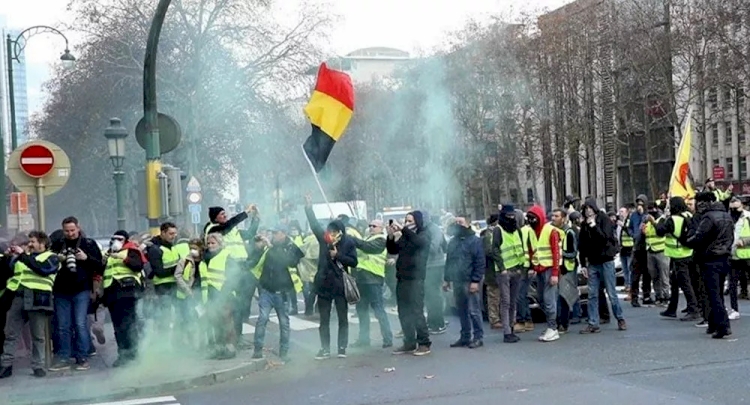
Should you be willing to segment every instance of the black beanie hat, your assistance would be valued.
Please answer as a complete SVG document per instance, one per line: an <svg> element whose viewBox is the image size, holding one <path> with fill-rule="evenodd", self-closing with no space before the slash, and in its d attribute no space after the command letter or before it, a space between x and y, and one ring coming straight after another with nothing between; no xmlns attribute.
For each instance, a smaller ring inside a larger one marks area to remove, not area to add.
<svg viewBox="0 0 750 405"><path fill-rule="evenodd" d="M222 207L216 206L212 206L214 207L210 207L208 213L210 223L211 222L215 222L216 219L221 212L225 211Z"/></svg>
<svg viewBox="0 0 750 405"><path fill-rule="evenodd" d="M118 230L112 235L114 236L118 236L122 237L127 241L129 238L128 232L124 230Z"/></svg>

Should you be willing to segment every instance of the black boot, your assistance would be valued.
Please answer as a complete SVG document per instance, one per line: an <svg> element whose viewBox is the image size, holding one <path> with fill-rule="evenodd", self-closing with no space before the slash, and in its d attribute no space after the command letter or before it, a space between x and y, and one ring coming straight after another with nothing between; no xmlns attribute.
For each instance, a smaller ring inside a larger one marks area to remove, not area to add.
<svg viewBox="0 0 750 405"><path fill-rule="evenodd" d="M13 372L13 370L12 366L7 366L9 367L4 367L0 368L0 379L8 378L12 376Z"/></svg>

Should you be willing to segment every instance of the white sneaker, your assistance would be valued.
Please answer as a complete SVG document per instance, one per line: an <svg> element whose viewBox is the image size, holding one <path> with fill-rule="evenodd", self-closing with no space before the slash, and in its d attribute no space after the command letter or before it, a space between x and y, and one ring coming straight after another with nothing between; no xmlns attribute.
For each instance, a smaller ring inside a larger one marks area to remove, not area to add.
<svg viewBox="0 0 750 405"><path fill-rule="evenodd" d="M547 328L544 333L539 337L539 341L546 342L551 342L559 339L560 337L559 332L555 329Z"/></svg>
<svg viewBox="0 0 750 405"><path fill-rule="evenodd" d="M728 312L728 318L731 320L736 320L740 319L740 314L739 312L732 309L731 308Z"/></svg>

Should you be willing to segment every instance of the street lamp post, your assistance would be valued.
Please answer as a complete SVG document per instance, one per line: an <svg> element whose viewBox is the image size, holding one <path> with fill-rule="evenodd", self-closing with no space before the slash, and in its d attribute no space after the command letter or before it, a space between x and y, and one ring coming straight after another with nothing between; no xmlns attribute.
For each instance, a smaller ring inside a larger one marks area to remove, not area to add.
<svg viewBox="0 0 750 405"><path fill-rule="evenodd" d="M114 169L113 173L116 195L117 225L117 229L122 230L126 229L126 223L124 203L124 173L122 169L124 163L125 147L125 141L128 135L127 130L123 127L119 118L110 118L110 124L104 131L104 135L107 140L109 155Z"/></svg>
<svg viewBox="0 0 750 405"><path fill-rule="evenodd" d="M15 39L11 39L11 35L7 35L6 42L7 67L8 75L8 89L10 113L11 145L11 150L15 150L18 145L18 139L15 108L15 101L13 71L13 61L20 62L20 55L26 45L26 43L31 36L42 33L54 33L62 37L65 41L65 49L60 58L66 68L72 67L76 60L69 50L69 45L67 37L60 31L52 27L39 25L28 28L19 33ZM0 161L0 191L3 195L0 199L0 225L3 229L7 229L7 206L5 166L5 136L0 129L0 145L3 151Z"/></svg>

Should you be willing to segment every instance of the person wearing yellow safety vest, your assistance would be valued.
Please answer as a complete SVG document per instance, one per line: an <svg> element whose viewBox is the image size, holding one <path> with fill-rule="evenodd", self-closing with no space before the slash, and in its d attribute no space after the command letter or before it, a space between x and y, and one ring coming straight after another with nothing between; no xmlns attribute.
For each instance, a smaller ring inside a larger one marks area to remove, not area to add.
<svg viewBox="0 0 750 405"><path fill-rule="evenodd" d="M536 289L538 301L546 316L547 326L545 330L538 339L543 342L551 342L559 339L559 333L557 329L557 313L559 270L562 263L560 254L561 238L559 230L555 225L546 222L546 216L541 206L533 205L527 213L527 220L534 229L538 239L535 253L532 259L533 270L529 271L536 277ZM552 217L555 221L561 221L559 212L555 212Z"/></svg>
<svg viewBox="0 0 750 405"><path fill-rule="evenodd" d="M737 197L733 197L730 202L730 207L729 212L735 224L734 231L734 243L732 247L732 255L730 259L731 272L729 283L730 309L727 316L731 320L736 320L740 318L740 314L738 304L738 282L742 281L744 274L743 293L747 295L747 281L746 276L750 262L750 213L743 208L743 204Z"/></svg>
<svg viewBox="0 0 750 405"><path fill-rule="evenodd" d="M479 236L482 240L486 258L485 284L487 318L492 329L502 329L502 325L500 311L500 304L501 294L500 287L497 282L496 262L500 253L498 249L492 249L496 239L495 234L498 228L499 214L492 214L487 219L487 228L481 231ZM513 222L515 225L515 216Z"/></svg>
<svg viewBox="0 0 750 405"><path fill-rule="evenodd" d="M562 224L559 228L560 229L562 246L561 247L562 265L560 266L559 291L559 300L558 333L567 333L570 325L571 314L575 304L579 298L577 269L578 267L578 249L577 232L572 226L568 218L567 212L558 209L553 211L553 221L555 218L554 213L558 212L561 218Z"/></svg>
<svg viewBox="0 0 750 405"><path fill-rule="evenodd" d="M370 222L368 227L367 236L364 240L360 238L352 237L357 248L358 265L355 274L360 293L360 301L355 305L359 322L359 337L352 347L370 347L370 315L369 311L371 307L379 323L382 340L382 348L388 348L393 346L393 335L388 318L384 308L383 289L385 277L386 247L386 239L382 220L376 220Z"/></svg>
<svg viewBox="0 0 750 405"><path fill-rule="evenodd" d="M614 260L617 253L617 241L613 224L606 214L598 208L596 199L592 197L587 197L582 207L584 221L579 232L579 257L580 265L579 270L588 280L588 324L586 328L581 330L579 334L594 334L600 332L600 320L599 301L605 299L604 295L600 294L600 283L604 283L605 289L611 305L613 314L618 321L618 330L623 331L628 329L626 324L616 290L616 278Z"/></svg>
<svg viewBox="0 0 750 405"><path fill-rule="evenodd" d="M238 340L235 330L233 312L235 308L236 297L235 292L238 285L239 274L243 271L244 267L234 255L231 248L224 246L224 237L219 233L210 233L206 238L206 251L203 258L204 265L198 269L206 272L200 275L201 280L202 300L207 306L210 329L209 334L213 334L215 347L211 354L212 359L228 359L236 357L236 344Z"/></svg>
<svg viewBox="0 0 750 405"><path fill-rule="evenodd" d="M178 232L176 224L169 222L163 222L160 227L160 234L152 238L147 244L146 254L152 271L149 276L152 280L157 300L157 304L155 308L156 326L161 332L169 334L170 324L173 324L173 307L178 311L176 298L177 286L174 274L180 258L178 251L174 245ZM176 339L177 334L173 333L172 338Z"/></svg>
<svg viewBox="0 0 750 405"><path fill-rule="evenodd" d="M314 279L317 272L318 264L319 245L314 234L310 234L304 237L303 242L300 248L305 253L305 257L300 262L297 268L303 283L303 292L305 307L304 316L309 317L313 317L315 310L315 294L313 286Z"/></svg>
<svg viewBox="0 0 750 405"><path fill-rule="evenodd" d="M204 247L202 239L192 239L187 243L188 249L188 255L180 260L175 269L174 275L178 289L176 295L178 301L179 313L179 326L180 334L183 340L189 344L197 345L200 341L194 340L198 337L197 328L197 321L198 315L195 310L196 305L200 304L201 290L201 273L200 268L206 266L202 261Z"/></svg>
<svg viewBox="0 0 750 405"><path fill-rule="evenodd" d="M715 195L715 201L722 203L727 209L728 203L731 198L733 194L733 185L731 183L727 186L725 192L716 187L714 179L708 178L705 183L705 189Z"/></svg>
<svg viewBox="0 0 750 405"><path fill-rule="evenodd" d="M280 330L279 357L284 361L289 361L288 355L290 336L290 322L285 299L285 293L291 290L296 291L301 291L301 280L293 275L292 270L296 271L296 267L304 255L300 249L288 236L288 226L280 224L272 229L273 235L272 244L263 254L259 264L261 273L259 279L259 300L258 304L259 314L255 330L253 359L262 359L266 329L272 309L276 312Z"/></svg>
<svg viewBox="0 0 750 405"><path fill-rule="evenodd" d="M259 220L259 213L255 204L250 204L243 211L228 219L225 210L221 207L214 206L209 208L209 221L204 227L203 234L205 238L211 233L220 233L223 237L225 247L233 257L238 260L246 260L248 257L245 241L253 238L258 230ZM239 230L238 225L250 217L251 219L251 225L247 231Z"/></svg>
<svg viewBox="0 0 750 405"><path fill-rule="evenodd" d="M7 312L11 305L12 301L12 295L6 290L7 282L13 275L13 270L10 266L10 261L12 256L8 254L0 253L0 325L3 325L0 328L0 356L3 352L3 347L5 339L4 328ZM7 243L3 243L0 252L6 252L8 245Z"/></svg>
<svg viewBox="0 0 750 405"><path fill-rule="evenodd" d="M647 207L648 214L645 218L642 225L642 232L645 237L648 251L647 255L648 270L653 286L656 304L660 306L667 306L670 294L669 271L670 266L669 259L665 254L666 244L665 238L656 234L656 225L664 220L654 203L649 203ZM648 303L646 297L644 288L644 304Z"/></svg>
<svg viewBox="0 0 750 405"><path fill-rule="evenodd" d="M139 341L138 310L137 312L138 301L144 288L143 272L147 259L138 245L128 239L128 233L123 230L119 230L112 236L109 249L105 254L105 267L103 279L104 297L104 305L108 307L111 317L117 343L118 359L114 362L113 367L121 367L135 360L137 353Z"/></svg>
<svg viewBox="0 0 750 405"><path fill-rule="evenodd" d="M669 201L669 209L670 215L656 224L656 235L665 237L665 255L670 261L670 283L671 287L669 304L665 310L659 314L664 317L676 318L679 300L679 290L682 290L687 302L687 314L680 320L687 321L693 321L699 319L697 299L690 280L690 269L693 265L693 250L683 245L687 237L688 223L692 218L682 197L672 197Z"/></svg>
<svg viewBox="0 0 750 405"><path fill-rule="evenodd" d="M487 271L487 277L495 276L495 283L499 292L499 323L503 329L504 343L516 343L521 339L515 334L513 314L517 313L517 307L519 300L518 293L524 278L528 278L528 268L525 264L527 255L524 249L525 238L522 229L523 223L518 220L513 205L503 204L498 217L498 226L491 228L491 243L486 255L492 259L490 263L495 269Z"/></svg>
<svg viewBox="0 0 750 405"><path fill-rule="evenodd" d="M46 348L48 344L48 331L50 316L53 311L53 287L56 274L60 267L59 257L48 249L50 241L46 233L39 231L31 231L28 236L28 245L25 249L19 246L12 246L11 251L14 257L11 263L14 273L13 277L8 280L6 288L8 293L13 295L11 306L7 313L5 328L6 335L3 349L3 353L0 357L0 378L7 378L11 376L18 340L25 324L29 322L32 338L31 365L35 377L46 377L45 365L46 357Z"/></svg>
<svg viewBox="0 0 750 405"><path fill-rule="evenodd" d="M635 208L635 204L628 204L620 209L618 214L619 224L619 233L618 238L620 247L619 254L624 279L625 291L629 292L632 279L632 273L631 262L633 250L635 243L634 238L631 232L631 215Z"/></svg>
<svg viewBox="0 0 750 405"><path fill-rule="evenodd" d="M523 260L522 265L526 271L521 274L521 282L516 303L517 305L517 311L514 328L514 333L521 333L533 331L535 327L531 314L530 305L528 298L531 278L528 272L531 268L531 261L536 251L537 243L537 236L535 231L527 222L527 216L522 210L516 209L515 212L517 222L521 227L523 251Z"/></svg>

